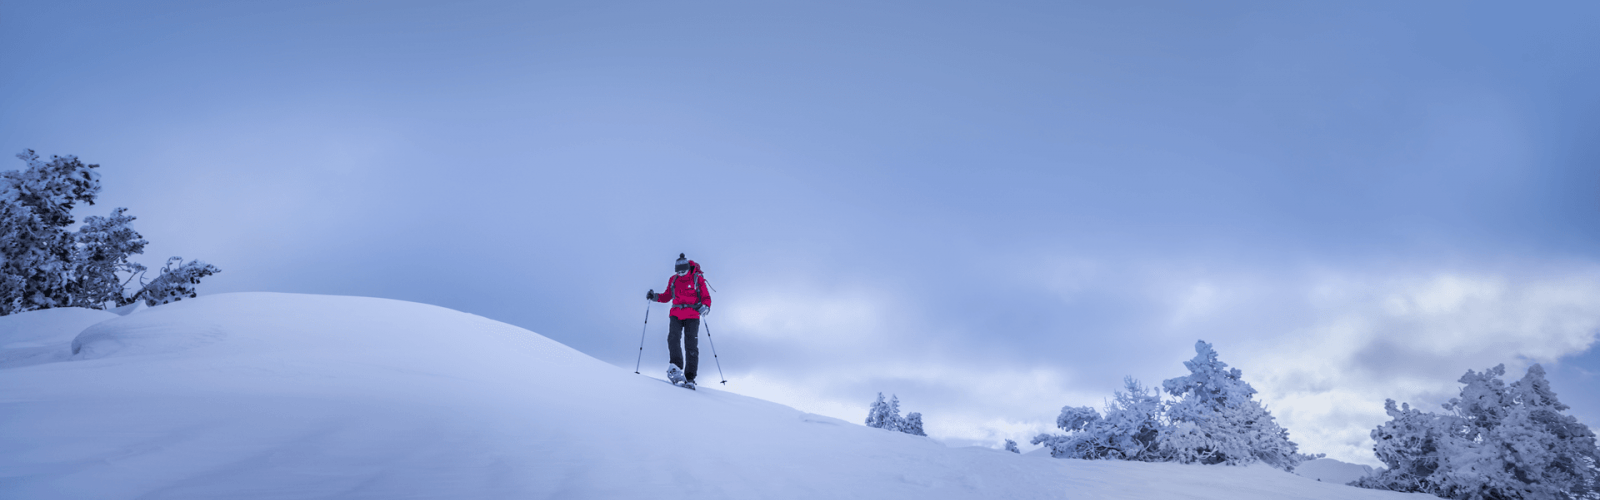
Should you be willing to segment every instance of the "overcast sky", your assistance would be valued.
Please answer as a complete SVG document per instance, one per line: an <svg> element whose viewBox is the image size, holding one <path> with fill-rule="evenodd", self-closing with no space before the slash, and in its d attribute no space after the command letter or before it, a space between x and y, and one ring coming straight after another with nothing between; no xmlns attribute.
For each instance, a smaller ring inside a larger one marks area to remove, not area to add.
<svg viewBox="0 0 1600 500"><path fill-rule="evenodd" d="M1581 421L1600 425L1600 101L1600 7L1592 2L1008 2L93 2L0 0L0 146L101 164L103 198L79 217L127 206L150 245L142 261L153 267L174 254L219 265L201 292L270 291L386 297L442 305L522 326L632 370L650 288L662 290L679 251L704 264L717 304L708 322L730 390L857 422L878 392L898 394L905 410L922 412L930 433L952 445L996 445L1050 430L1062 405L1101 405L1128 375L1152 386L1179 374L1202 338L1243 374L1304 451L1375 465L1367 432L1382 421L1385 397L1437 411L1465 371L1506 363L1512 380L1537 361ZM647 334L643 371L659 376L665 365L665 306L655 306ZM703 356L701 382L717 380L713 357Z"/></svg>

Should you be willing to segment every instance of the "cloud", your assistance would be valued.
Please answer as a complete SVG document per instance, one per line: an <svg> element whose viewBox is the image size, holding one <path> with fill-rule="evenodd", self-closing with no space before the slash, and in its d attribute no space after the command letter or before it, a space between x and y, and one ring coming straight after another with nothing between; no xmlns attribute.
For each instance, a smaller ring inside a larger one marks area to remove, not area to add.
<svg viewBox="0 0 1600 500"><path fill-rule="evenodd" d="M918 318L938 315L897 300L890 292L847 286L747 292L737 299L725 317L713 317L726 331L739 332L747 354L729 390L849 421L862 421L868 406L879 392L900 397L903 412L922 412L928 433L951 444L998 446L1007 438L1023 441L1052 427L1061 404L1097 404L1104 399L1098 390L1073 390L1093 386L1076 379L1076 370L1045 364L1007 365L951 339L950 329ZM992 344L1007 345L1005 338L988 338Z"/></svg>
<svg viewBox="0 0 1600 500"><path fill-rule="evenodd" d="M1126 374L1151 385L1181 374L1194 339L1213 341L1225 362L1239 368L1302 450L1352 462L1375 464L1368 432L1387 419L1382 406L1386 397L1432 409L1456 394L1461 373L1505 363L1513 374L1536 362L1551 363L1591 348L1600 329L1600 264L1578 262L1540 266L1378 272L1356 267L1345 269L1231 271L1167 265L1104 264L1075 261L1034 276L1060 307L1075 311L1074 321L1104 326L1106 334L1016 332L990 336L966 323L940 332L938 323L912 319L939 316L939 306L899 300L889 291L858 288L792 290L749 297L725 318L729 329L754 335L757 369L741 370L737 391L850 421L860 420L875 393L898 394L906 411L922 411L930 434L951 444L997 446L1006 438L1024 442L1039 432L1052 432L1055 415L1063 405L1102 405ZM1571 398L1584 397L1570 388L1557 386Z"/></svg>
<svg viewBox="0 0 1600 500"><path fill-rule="evenodd" d="M1373 463L1369 430L1386 420L1381 400L1393 399L1432 411L1459 391L1456 381L1467 369L1481 370L1504 362L1516 378L1532 363L1551 363L1592 348L1600 323L1600 266L1576 264L1550 269L1525 269L1499 273L1438 272L1422 276L1341 278L1310 284L1306 298L1319 312L1302 327L1290 329L1266 348L1253 350L1235 360L1281 420L1305 448L1347 461ZM1568 387L1569 396L1582 396Z"/></svg>
<svg viewBox="0 0 1600 500"><path fill-rule="evenodd" d="M843 288L838 289L788 290L761 290L732 299L738 302L728 308L729 312L715 319L727 321L729 328L745 332L754 338L772 341L791 341L802 346L826 345L846 347L883 337L874 333L888 329L888 319L894 312L895 306L883 295L860 289Z"/></svg>

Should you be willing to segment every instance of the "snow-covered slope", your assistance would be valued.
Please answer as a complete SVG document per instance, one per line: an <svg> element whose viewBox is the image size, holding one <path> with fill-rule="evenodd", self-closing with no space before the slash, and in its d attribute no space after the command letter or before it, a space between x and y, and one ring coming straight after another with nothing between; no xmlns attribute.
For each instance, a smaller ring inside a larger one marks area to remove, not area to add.
<svg viewBox="0 0 1600 500"><path fill-rule="evenodd" d="M421 304L366 298L251 293L218 295L153 308L121 317L98 311L45 311L0 318L0 360L29 348L31 362L0 366L0 498L696 498L1090 498L1343 499L1425 497L1364 490L1312 480L1262 467L1238 468L1049 459L980 448L948 448L931 439L873 429L706 387L694 393L606 364L532 332L472 315ZM61 332L89 325L69 343Z"/></svg>
<svg viewBox="0 0 1600 500"><path fill-rule="evenodd" d="M13 368L66 360L70 354L70 345L76 335L89 326L118 316L112 312L78 308L60 308L0 317L0 369Z"/></svg>
<svg viewBox="0 0 1600 500"><path fill-rule="evenodd" d="M1339 484L1346 484L1357 480L1363 477L1373 474L1374 470L1371 466L1344 462L1332 459L1323 458L1308 461L1299 465L1295 470L1295 474L1321 481Z"/></svg>

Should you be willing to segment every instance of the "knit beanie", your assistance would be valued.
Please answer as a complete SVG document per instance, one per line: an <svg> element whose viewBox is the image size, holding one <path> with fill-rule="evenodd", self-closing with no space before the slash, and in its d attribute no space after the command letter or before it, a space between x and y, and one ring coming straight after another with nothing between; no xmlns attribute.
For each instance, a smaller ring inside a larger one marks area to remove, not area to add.
<svg viewBox="0 0 1600 500"><path fill-rule="evenodd" d="M683 253L680 253L680 255L676 262L675 267L675 272L684 272L690 270L689 262Z"/></svg>

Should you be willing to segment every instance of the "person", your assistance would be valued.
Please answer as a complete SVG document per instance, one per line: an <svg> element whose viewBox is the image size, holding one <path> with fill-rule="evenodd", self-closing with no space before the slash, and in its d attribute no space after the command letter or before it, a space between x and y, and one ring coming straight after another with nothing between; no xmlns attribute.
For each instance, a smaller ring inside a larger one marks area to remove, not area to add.
<svg viewBox="0 0 1600 500"><path fill-rule="evenodd" d="M647 294L647 299L659 302L672 302L668 338L669 358L668 377L674 384L693 389L697 372L698 358L697 334L702 317L709 314L711 297L698 263L688 259L681 253L675 264L675 273L669 280L666 291L658 294L652 288Z"/></svg>

